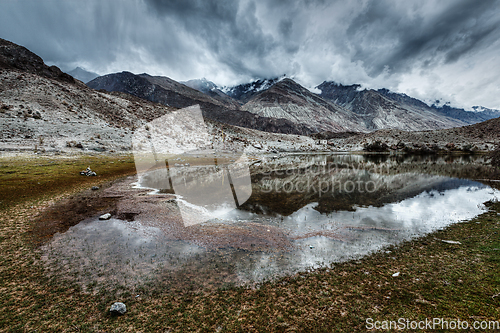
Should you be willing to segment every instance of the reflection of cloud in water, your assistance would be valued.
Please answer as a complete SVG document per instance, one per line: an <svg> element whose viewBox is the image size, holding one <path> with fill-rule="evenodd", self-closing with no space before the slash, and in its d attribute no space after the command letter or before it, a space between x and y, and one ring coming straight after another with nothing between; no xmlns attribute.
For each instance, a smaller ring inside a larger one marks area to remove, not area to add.
<svg viewBox="0 0 500 333"><path fill-rule="evenodd" d="M239 265L241 278L248 281L292 273L310 268L325 266L332 262L338 262L361 257L390 244L394 244L404 240L443 228L457 221L471 219L484 211L482 203L498 196L499 192L483 186L465 186L460 188L441 191L424 192L412 198L380 207L358 207L355 212L342 211L324 215L314 209L315 203L310 204L279 222L281 226L290 229L294 234L311 233L315 231L330 230L337 231L338 235L345 238L345 242L336 241L326 237L318 236L296 240L297 250L279 255L261 254L259 262L253 266L253 270L245 270L245 262Z"/></svg>
<svg viewBox="0 0 500 333"><path fill-rule="evenodd" d="M429 192L424 192L412 198L406 199L400 202L388 204L382 207L357 207L356 212L340 211L325 215L314 210L315 203L310 204L286 218L287 226L299 232L305 228L311 228L315 230L322 223L333 223L338 226L342 225L387 228L396 228L411 233L428 232L460 220L470 219L481 212L482 203L492 198L493 194L499 192L483 186L479 187L475 186L471 187L467 186L439 192L434 190Z"/></svg>

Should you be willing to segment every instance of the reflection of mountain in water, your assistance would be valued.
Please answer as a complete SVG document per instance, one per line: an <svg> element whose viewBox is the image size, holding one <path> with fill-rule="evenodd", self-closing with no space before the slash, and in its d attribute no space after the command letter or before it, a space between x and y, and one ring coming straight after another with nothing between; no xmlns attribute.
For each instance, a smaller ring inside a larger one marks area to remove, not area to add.
<svg viewBox="0 0 500 333"><path fill-rule="evenodd" d="M457 188L465 185L484 186L470 180L494 177L495 170L485 165L486 158L482 156L438 156L378 155L303 155L278 156L268 157L251 167L252 195L245 203L240 203L241 210L268 215L288 215L313 202L317 203L316 210L322 213L343 210L353 211L358 206L381 206L388 203L397 202L413 197L425 191L436 190L440 191ZM169 175L174 182L185 184L188 193L193 193L192 203L197 204L197 192L204 198L207 194L201 190L207 184L227 184L230 180L220 178L218 167L198 165L171 169L169 174L166 169L149 172L142 177L141 185L161 189L169 188ZM225 195L214 186L210 193L215 203L226 200Z"/></svg>
<svg viewBox="0 0 500 333"><path fill-rule="evenodd" d="M461 156L457 157L427 156L393 156L385 155L367 156L353 155L331 156L302 157L300 161L295 158L286 158L269 161L262 170L253 170L252 179L253 196L240 208L257 213L288 215L313 202L317 202L316 210L323 213L341 210L355 210L355 206L381 206L388 203L397 202L413 197L425 191L437 190L442 191L467 185L485 187L480 183L459 178L469 177L474 178L483 178L494 171L482 164L484 157Z"/></svg>

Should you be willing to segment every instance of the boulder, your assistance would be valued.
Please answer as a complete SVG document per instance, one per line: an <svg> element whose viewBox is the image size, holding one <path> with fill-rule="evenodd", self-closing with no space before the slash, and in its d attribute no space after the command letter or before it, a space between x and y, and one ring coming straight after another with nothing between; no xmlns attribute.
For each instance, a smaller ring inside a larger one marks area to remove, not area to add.
<svg viewBox="0 0 500 333"><path fill-rule="evenodd" d="M126 306L124 303L120 302L115 302L110 308L110 313L116 315L122 315L126 313Z"/></svg>

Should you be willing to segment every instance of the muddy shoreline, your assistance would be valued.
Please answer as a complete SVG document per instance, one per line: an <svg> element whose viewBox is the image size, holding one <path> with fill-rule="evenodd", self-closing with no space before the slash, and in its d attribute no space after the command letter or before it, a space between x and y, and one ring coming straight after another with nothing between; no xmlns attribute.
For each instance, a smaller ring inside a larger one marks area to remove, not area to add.
<svg viewBox="0 0 500 333"><path fill-rule="evenodd" d="M286 250L294 247L285 233L278 228L250 222L234 224L213 223L201 225L185 226L177 206L174 195L160 193L152 194L152 189L134 188L134 183L138 181L136 176L129 176L125 178L114 181L96 191L88 190L52 205L42 212L34 222L34 226L31 232L35 244L41 245L49 241L54 234L64 232L86 219L95 218L106 213L110 213L112 217L120 220L139 223L145 227L152 227L161 229L167 240L183 240L207 249L232 248L253 251Z"/></svg>

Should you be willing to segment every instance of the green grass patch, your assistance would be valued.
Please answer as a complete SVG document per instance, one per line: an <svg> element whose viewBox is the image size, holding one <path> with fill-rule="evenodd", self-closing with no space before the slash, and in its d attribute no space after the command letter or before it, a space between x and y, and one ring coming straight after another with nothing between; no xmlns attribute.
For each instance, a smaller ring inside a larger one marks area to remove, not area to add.
<svg viewBox="0 0 500 333"><path fill-rule="evenodd" d="M5 209L14 204L30 200L39 199L50 196L70 190L77 186L88 186L97 185L115 177L136 173L133 156L129 155L115 156L90 156L82 155L74 157L52 156L15 157L17 158L5 157L0 158L0 209ZM80 171L84 170L89 166L97 173L97 177L88 177L80 175Z"/></svg>

